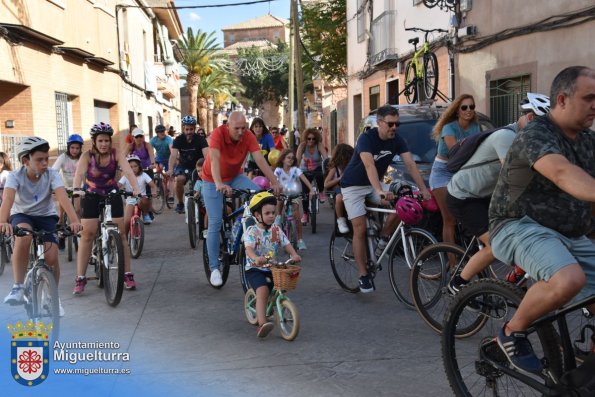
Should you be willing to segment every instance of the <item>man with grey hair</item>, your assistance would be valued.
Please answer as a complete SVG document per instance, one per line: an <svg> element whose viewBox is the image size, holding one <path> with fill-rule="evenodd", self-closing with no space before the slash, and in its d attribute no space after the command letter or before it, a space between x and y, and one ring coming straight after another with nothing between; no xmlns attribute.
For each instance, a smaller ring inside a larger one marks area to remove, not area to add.
<svg viewBox="0 0 595 397"><path fill-rule="evenodd" d="M551 109L547 115L538 117L516 136L506 157L490 205L490 237L494 256L505 263L516 263L538 282L531 286L516 312L500 331L496 341L514 368L521 372L540 373L543 367L527 338L527 329L535 320L567 303L574 298L578 300L595 294L595 244L586 237L591 228L591 202L595 202L595 133L589 129L595 119L595 69L574 65L563 70L553 80L550 97ZM590 305L590 313L595 314L595 305Z"/></svg>

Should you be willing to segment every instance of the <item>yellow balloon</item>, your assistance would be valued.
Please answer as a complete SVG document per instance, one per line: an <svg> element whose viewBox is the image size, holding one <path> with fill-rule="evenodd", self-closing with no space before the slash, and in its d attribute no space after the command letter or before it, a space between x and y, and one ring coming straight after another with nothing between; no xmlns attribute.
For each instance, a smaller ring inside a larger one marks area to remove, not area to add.
<svg viewBox="0 0 595 397"><path fill-rule="evenodd" d="M269 151L265 149L261 149L261 152L263 156L268 156L266 155L270 152Z"/></svg>
<svg viewBox="0 0 595 397"><path fill-rule="evenodd" d="M276 149L271 149L268 156L268 161L271 166L276 166L278 160L280 155L280 151Z"/></svg>

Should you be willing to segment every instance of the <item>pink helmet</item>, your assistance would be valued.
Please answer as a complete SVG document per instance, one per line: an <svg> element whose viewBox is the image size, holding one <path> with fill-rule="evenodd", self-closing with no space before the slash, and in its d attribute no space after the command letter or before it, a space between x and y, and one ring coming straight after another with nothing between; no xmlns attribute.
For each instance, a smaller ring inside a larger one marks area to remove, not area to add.
<svg viewBox="0 0 595 397"><path fill-rule="evenodd" d="M251 180L263 190L267 190L270 189L270 183L268 179L266 177L262 176L258 176L254 178Z"/></svg>
<svg viewBox="0 0 595 397"><path fill-rule="evenodd" d="M432 197L428 200L424 200L421 202L421 206L426 210L430 212L438 212L439 208L436 200L432 192L430 190L431 196Z"/></svg>
<svg viewBox="0 0 595 397"><path fill-rule="evenodd" d="M423 216L423 210L421 206L415 198L404 196L399 198L395 206L397 213L403 222L409 225L414 225L418 223L422 220Z"/></svg>

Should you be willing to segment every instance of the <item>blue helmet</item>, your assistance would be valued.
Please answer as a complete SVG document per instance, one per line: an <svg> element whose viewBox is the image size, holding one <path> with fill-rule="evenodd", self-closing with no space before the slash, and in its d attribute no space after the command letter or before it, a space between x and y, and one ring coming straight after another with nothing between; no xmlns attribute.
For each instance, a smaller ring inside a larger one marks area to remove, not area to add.
<svg viewBox="0 0 595 397"><path fill-rule="evenodd" d="M70 144L77 143L81 145L85 144L83 139L80 135L76 134L71 134L73 135L70 135L67 141L67 146L70 146Z"/></svg>
<svg viewBox="0 0 595 397"><path fill-rule="evenodd" d="M191 125L195 126L197 123L196 118L192 116L188 115L189 116L185 116L182 120L182 125Z"/></svg>

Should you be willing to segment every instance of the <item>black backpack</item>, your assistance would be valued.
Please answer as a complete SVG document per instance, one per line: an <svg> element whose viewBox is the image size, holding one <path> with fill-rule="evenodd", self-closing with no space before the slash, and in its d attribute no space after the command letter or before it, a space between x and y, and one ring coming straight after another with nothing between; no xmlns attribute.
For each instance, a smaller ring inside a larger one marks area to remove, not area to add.
<svg viewBox="0 0 595 397"><path fill-rule="evenodd" d="M494 132L501 129L508 129L513 130L509 127L506 126L484 131L478 133L465 138L459 141L449 149L447 165L446 166L449 172L455 173L461 169L464 165L472 156L474 154L481 143ZM499 161L499 158L494 159L474 164L468 167L463 168L471 168L498 161Z"/></svg>

